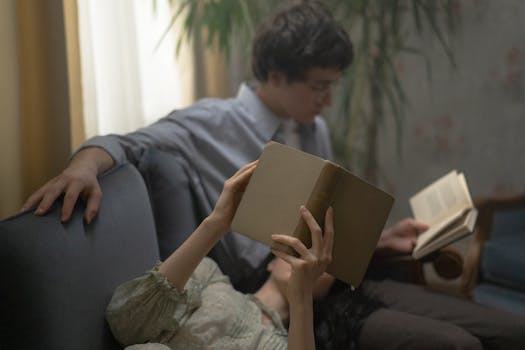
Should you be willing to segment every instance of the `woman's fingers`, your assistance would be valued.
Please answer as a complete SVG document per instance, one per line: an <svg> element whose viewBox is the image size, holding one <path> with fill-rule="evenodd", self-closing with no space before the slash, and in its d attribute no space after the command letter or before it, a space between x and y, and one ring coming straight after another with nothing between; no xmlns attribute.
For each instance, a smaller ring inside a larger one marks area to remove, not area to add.
<svg viewBox="0 0 525 350"><path fill-rule="evenodd" d="M286 245L294 249L301 257L306 258L311 256L311 253L301 241L297 238L292 236L286 235L277 234L273 234L271 237L273 241Z"/></svg>
<svg viewBox="0 0 525 350"><path fill-rule="evenodd" d="M319 225L309 210L305 207L301 206L300 213L310 229L312 241L312 246L310 250L298 239L296 237L285 235L272 235L272 239L277 242L288 245L296 250L299 255L306 257L310 253L321 259L321 255L322 255L331 259L333 247L334 233L333 214L333 210L331 207L327 209L325 216L324 234Z"/></svg>
<svg viewBox="0 0 525 350"><path fill-rule="evenodd" d="M273 248L272 252L278 257L292 265L292 271L300 271L309 275L314 282L324 272L332 260L332 252L334 236L333 210L330 206L327 210L325 215L324 234L312 214L303 206L301 209L301 215L306 222L311 232L312 238L312 248L308 249L298 238L292 236L276 234L272 235L272 241L289 246L297 252L300 256L293 256Z"/></svg>
<svg viewBox="0 0 525 350"><path fill-rule="evenodd" d="M303 218L307 224L311 233L312 243L312 249L315 253L315 254L319 253L323 243L322 231L319 225L309 210L305 206L301 206L301 214Z"/></svg>
<svg viewBox="0 0 525 350"><path fill-rule="evenodd" d="M234 178L235 178L244 174L250 171L254 168L255 168L258 162L258 160L256 160L252 162L245 165L238 169L238 171L231 177Z"/></svg>
<svg viewBox="0 0 525 350"><path fill-rule="evenodd" d="M323 242L323 253L331 258L332 254L334 237L334 232L333 213L333 208L329 207L325 214L325 218Z"/></svg>
<svg viewBox="0 0 525 350"><path fill-rule="evenodd" d="M293 266L295 264L299 263L301 260L295 257L281 251L274 248L271 249L271 250L274 255L282 259L288 263Z"/></svg>
<svg viewBox="0 0 525 350"><path fill-rule="evenodd" d="M257 165L258 160L250 163L242 167L229 179L225 182L226 187L230 187L231 190L235 192L240 191L244 191Z"/></svg>

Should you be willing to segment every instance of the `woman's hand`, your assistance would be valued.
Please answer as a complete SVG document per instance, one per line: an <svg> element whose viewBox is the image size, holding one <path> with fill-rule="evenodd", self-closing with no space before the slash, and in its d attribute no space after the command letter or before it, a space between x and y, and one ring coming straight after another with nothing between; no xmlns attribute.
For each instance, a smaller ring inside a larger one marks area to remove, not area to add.
<svg viewBox="0 0 525 350"><path fill-rule="evenodd" d="M230 231L230 226L243 194L259 160L257 160L242 167L230 178L224 183L223 190L218 199L214 209L208 219L221 230L225 232Z"/></svg>
<svg viewBox="0 0 525 350"><path fill-rule="evenodd" d="M243 167L234 174L231 178L226 181L222 192L213 211L188 238L184 243L163 262L159 268L159 272L168 278L174 287L181 291L183 290L189 278L197 266L216 243L228 230L243 193L252 174L256 166L257 160Z"/></svg>
<svg viewBox="0 0 525 350"><path fill-rule="evenodd" d="M288 350L315 350L315 343L313 325L313 300L314 286L321 276L332 259L332 249L334 236L333 215L332 207L328 209L325 216L324 234L311 213L303 206L300 211L311 232L312 246L309 250L298 238L285 235L271 235L274 241L292 247L300 256L295 257L274 249L272 250L274 254L291 265L291 273L287 288L290 316L288 343Z"/></svg>
<svg viewBox="0 0 525 350"><path fill-rule="evenodd" d="M295 298L308 297L311 299L315 283L324 272L332 259L332 252L334 235L333 216L333 211L331 207L326 211L325 218L324 236L322 230L308 209L303 206L300 208L302 218L306 221L311 233L312 245L309 250L298 238L286 235L272 235L272 239L276 242L287 245L294 249L300 256L295 257L274 249L272 250L274 254L290 264L292 270L288 286L288 296L290 303Z"/></svg>

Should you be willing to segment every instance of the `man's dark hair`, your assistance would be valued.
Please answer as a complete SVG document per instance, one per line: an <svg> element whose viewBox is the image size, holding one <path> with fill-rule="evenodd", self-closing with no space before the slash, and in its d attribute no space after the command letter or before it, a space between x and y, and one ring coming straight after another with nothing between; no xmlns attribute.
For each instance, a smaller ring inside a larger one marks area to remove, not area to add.
<svg viewBox="0 0 525 350"><path fill-rule="evenodd" d="M303 81L308 70L315 67L322 68L334 68L343 70L351 63L353 56L352 44L344 28L335 20L330 12L324 5L317 1L309 1L288 5L264 21L258 29L254 40L252 52L252 70L256 78L263 82L267 81L269 72L276 71L284 73L289 81Z"/></svg>

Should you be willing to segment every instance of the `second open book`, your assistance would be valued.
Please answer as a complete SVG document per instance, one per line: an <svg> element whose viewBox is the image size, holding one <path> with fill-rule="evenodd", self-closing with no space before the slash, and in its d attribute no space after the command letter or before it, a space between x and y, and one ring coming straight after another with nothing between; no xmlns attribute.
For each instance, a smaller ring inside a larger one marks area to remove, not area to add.
<svg viewBox="0 0 525 350"><path fill-rule="evenodd" d="M236 213L232 225L233 230L270 246L276 246L271 239L271 234L286 234L298 237L307 247L311 247L311 234L299 211L301 205L306 205L322 228L327 207L332 206L334 211L334 227L335 231L332 262L327 269L330 274L356 287L360 284L373 253L392 206L393 198L388 194L361 179L334 163L275 142L270 142L265 148ZM275 248L291 253L286 246L279 245Z"/></svg>
<svg viewBox="0 0 525 350"><path fill-rule="evenodd" d="M454 170L439 179L419 192L410 199L410 205L415 219L429 225L429 229L421 234L418 239L412 255L415 260L423 257L446 245L447 245L463 237L472 232L477 218L477 211L474 207L471 198L464 175Z"/></svg>

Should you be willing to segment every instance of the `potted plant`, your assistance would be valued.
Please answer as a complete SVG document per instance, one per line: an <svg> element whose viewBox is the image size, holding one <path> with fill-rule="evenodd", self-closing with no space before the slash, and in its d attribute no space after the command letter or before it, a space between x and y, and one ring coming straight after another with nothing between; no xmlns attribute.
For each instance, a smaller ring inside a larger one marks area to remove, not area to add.
<svg viewBox="0 0 525 350"><path fill-rule="evenodd" d="M435 35L452 63L454 62L452 53L446 39L447 35L453 32L459 20L459 0L325 0L324 2L353 37L355 57L351 66L344 75L339 93L330 112L329 122L335 155L337 160L374 183L378 180L377 148L379 131L385 118L394 118L396 129L396 147L400 156L403 128L404 110L409 98L404 92L396 66L396 58L403 52L419 55L425 60L429 77L431 69L429 60L420 48L408 45L409 33L423 34L427 30ZM235 47L240 47L248 58L255 29L259 22L282 2L277 0L169 0L174 9L170 27L178 20L183 21L184 31L179 38L178 51L181 41L199 37L208 46L217 48L230 56Z"/></svg>

